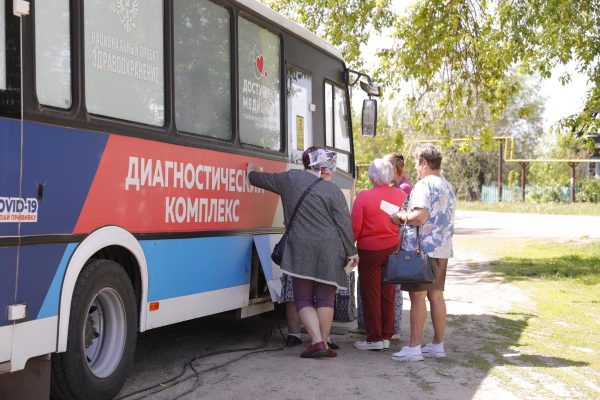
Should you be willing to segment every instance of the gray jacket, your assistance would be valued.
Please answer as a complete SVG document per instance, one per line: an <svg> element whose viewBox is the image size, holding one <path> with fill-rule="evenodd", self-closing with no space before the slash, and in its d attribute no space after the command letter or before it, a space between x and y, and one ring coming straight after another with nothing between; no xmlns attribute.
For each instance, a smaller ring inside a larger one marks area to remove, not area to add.
<svg viewBox="0 0 600 400"><path fill-rule="evenodd" d="M341 289L346 289L347 280L344 270L348 257L357 254L354 242L349 211L344 196L339 187L332 182L324 180L314 186L304 199L297 212L290 231L282 262L281 269L290 275L334 285ZM251 184L281 195L284 214L284 220L286 227L297 202L307 187L317 178L309 172L302 170L292 170L281 173L249 172L248 178Z"/></svg>

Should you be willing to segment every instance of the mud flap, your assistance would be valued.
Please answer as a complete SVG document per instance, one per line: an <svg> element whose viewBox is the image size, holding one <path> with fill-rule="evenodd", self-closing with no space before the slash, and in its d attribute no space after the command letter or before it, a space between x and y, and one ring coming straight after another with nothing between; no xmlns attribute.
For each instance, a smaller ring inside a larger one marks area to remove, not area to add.
<svg viewBox="0 0 600 400"><path fill-rule="evenodd" d="M282 236L278 234L273 235L269 234L264 235L254 235L253 239L255 247L259 256L261 267L263 271L271 297L274 302L278 302L281 295L281 280L282 272L278 265L272 262L270 255L275 244L280 238Z"/></svg>

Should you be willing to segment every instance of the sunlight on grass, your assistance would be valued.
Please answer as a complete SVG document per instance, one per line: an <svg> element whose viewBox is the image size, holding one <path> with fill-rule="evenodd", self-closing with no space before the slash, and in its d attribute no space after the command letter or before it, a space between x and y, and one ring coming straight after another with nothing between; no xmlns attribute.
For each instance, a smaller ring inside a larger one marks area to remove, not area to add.
<svg viewBox="0 0 600 400"><path fill-rule="evenodd" d="M531 300L527 303L513 303L513 312L498 314L494 319L495 328L488 332L497 338L492 344L497 349L507 349L508 358L490 349L482 351L494 357L489 373L500 378L507 375L535 386L539 396L547 398L577 397L582 398L600 398L600 242L559 242L505 238L495 239L491 245L488 238L458 238L457 247L478 249L490 259L493 272L510 280L524 291ZM471 360L474 368L485 370L486 365L479 360ZM516 392L519 388L508 385L511 391Z"/></svg>
<svg viewBox="0 0 600 400"><path fill-rule="evenodd" d="M555 280L565 278L571 278L585 284L591 285L600 283L600 242L582 243L544 243L528 241L520 244L517 248L512 247L511 255L505 256L499 260L497 271L501 272L511 278L517 278L536 277Z"/></svg>
<svg viewBox="0 0 600 400"><path fill-rule="evenodd" d="M505 202L492 204L488 204L480 202L473 202L459 201L457 205L457 210L470 211L512 212L517 213L557 214L555 215L581 215L600 216L600 204L594 203L578 203L572 204L550 203L509 203Z"/></svg>

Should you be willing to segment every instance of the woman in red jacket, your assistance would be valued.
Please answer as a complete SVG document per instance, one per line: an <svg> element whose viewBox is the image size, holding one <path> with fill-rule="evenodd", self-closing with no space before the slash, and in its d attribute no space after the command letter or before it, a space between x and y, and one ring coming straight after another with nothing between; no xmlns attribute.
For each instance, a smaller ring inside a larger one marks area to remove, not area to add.
<svg viewBox="0 0 600 400"><path fill-rule="evenodd" d="M374 188L359 193L355 200L351 215L354 237L357 242L359 261L358 267L360 288L362 298L364 319L367 336L366 341L357 341L354 346L361 350L383 350L389 348L389 341L394 332L394 313L395 285L382 283L382 272L388 255L396 249L399 241L398 232L398 227L390 222L390 214L397 212L407 198L405 192L388 186L394 177L394 169L390 162L382 159L376 159L369 165L368 176Z"/></svg>

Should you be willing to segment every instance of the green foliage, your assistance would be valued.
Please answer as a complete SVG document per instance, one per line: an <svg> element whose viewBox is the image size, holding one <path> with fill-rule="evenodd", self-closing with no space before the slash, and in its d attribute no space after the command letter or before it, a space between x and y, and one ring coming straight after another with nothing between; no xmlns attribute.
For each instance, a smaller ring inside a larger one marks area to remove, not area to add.
<svg viewBox="0 0 600 400"><path fill-rule="evenodd" d="M587 179L579 182L578 186L578 190L576 194L576 198L578 202L591 203L600 203L600 181L592 179Z"/></svg>
<svg viewBox="0 0 600 400"><path fill-rule="evenodd" d="M562 202L562 194L564 185L559 184L548 184L528 194L526 199L533 202L538 203L558 203Z"/></svg>
<svg viewBox="0 0 600 400"><path fill-rule="evenodd" d="M480 197L481 186L496 177L495 169L497 164L497 160L498 154L497 150L485 150L482 144L477 142L470 145L468 151L456 146L448 147L444 149L442 166L444 177L452 184L459 199L470 200L478 200Z"/></svg>
<svg viewBox="0 0 600 400"><path fill-rule="evenodd" d="M261 0L268 6L301 24L311 31L326 39L341 51L346 61L354 68L359 68L365 63L361 56L360 46L366 44L372 33L381 32L383 28L391 25L394 16L390 11L392 0L352 0L348 1L330 0Z"/></svg>
<svg viewBox="0 0 600 400"><path fill-rule="evenodd" d="M404 144L404 138L403 134L393 120L388 120L386 116L385 108L380 105L377 120L377 134L374 138L370 137L363 137L359 134L354 135L355 162L358 169L358 174L356 182L356 186L358 190L363 190L370 187L370 183L367 174L367 169L369 164L373 159L382 157L387 154L400 152ZM361 121L360 116L355 113L352 116L353 132L361 132L360 128Z"/></svg>
<svg viewBox="0 0 600 400"><path fill-rule="evenodd" d="M530 0L493 2L472 0L424 0L415 2L407 15L396 20L394 27L394 45L380 52L381 60L380 76L399 90L405 81L413 82L415 89L407 104L412 108L423 102L427 103L427 108L439 109L438 114L414 112L414 123L442 137L447 136L447 123L467 117L472 123L470 134L488 138L512 98L520 91L521 83L514 77L521 73L549 77L553 66L576 59L580 71L587 73L594 85L600 82L600 30L600 0ZM431 94L435 94L437 105L431 101Z"/></svg>
<svg viewBox="0 0 600 400"><path fill-rule="evenodd" d="M543 138L540 149L536 154L537 158L556 160L573 159L585 159L592 155L593 151L593 141L589 137L579 136L569 128L561 125L546 134ZM570 183L571 169L566 162L546 162L542 163L532 163L528 173L528 182L534 185L541 186L568 186ZM580 165L578 171L583 167Z"/></svg>

